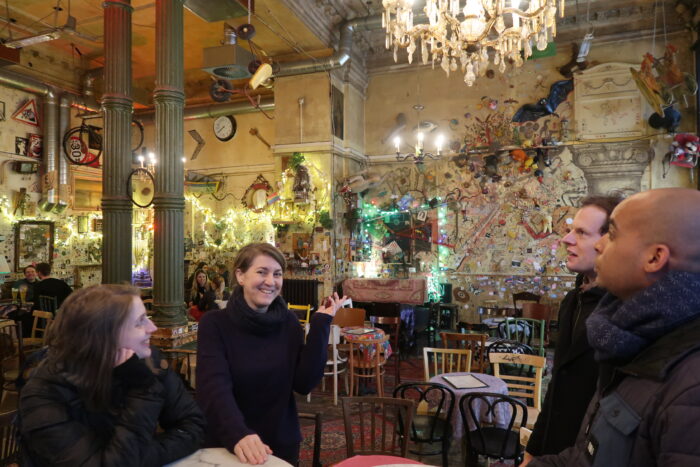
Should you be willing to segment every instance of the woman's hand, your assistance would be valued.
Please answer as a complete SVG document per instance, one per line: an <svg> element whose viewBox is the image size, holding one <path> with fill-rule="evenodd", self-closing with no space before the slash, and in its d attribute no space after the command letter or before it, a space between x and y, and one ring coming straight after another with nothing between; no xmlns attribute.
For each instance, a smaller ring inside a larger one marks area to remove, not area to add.
<svg viewBox="0 0 700 467"><path fill-rule="evenodd" d="M324 302L320 307L317 312L318 313L328 314L334 317L337 311L347 299L347 296L344 296L340 299L336 291L333 294L325 299Z"/></svg>
<svg viewBox="0 0 700 467"><path fill-rule="evenodd" d="M267 461L268 455L272 454L272 451L268 445L264 444L257 434L252 434L244 437L234 446L234 453L242 463L253 464L255 465L262 464Z"/></svg>
<svg viewBox="0 0 700 467"><path fill-rule="evenodd" d="M128 360L134 355L134 351L132 349L124 348L119 348L116 355L114 367L116 367L122 364Z"/></svg>

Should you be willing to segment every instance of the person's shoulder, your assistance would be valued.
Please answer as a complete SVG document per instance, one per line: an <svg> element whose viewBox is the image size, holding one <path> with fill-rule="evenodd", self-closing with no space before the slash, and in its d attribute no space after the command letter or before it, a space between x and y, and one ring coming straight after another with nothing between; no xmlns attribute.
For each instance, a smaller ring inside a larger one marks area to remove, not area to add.
<svg viewBox="0 0 700 467"><path fill-rule="evenodd" d="M200 319L199 324L199 330L203 327L216 327L220 326L225 325L231 321L227 315L227 309L213 309L204 313Z"/></svg>

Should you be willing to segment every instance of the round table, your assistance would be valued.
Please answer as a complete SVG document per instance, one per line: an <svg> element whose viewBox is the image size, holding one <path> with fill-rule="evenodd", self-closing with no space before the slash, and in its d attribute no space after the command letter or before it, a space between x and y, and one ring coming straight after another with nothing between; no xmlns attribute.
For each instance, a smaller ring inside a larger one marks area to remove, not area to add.
<svg viewBox="0 0 700 467"><path fill-rule="evenodd" d="M377 328L370 328L362 326L349 326L341 329L341 333L346 341L361 344L363 341L383 338L385 336L385 332L381 329ZM388 360L392 353L392 349L389 340L382 345L385 353L385 358ZM364 353L365 349L362 345L358 345L360 351ZM374 355L366 355L367 360Z"/></svg>
<svg viewBox="0 0 700 467"><path fill-rule="evenodd" d="M342 461L334 465L334 467L373 467L377 466L392 467L396 467L408 465L426 465L416 460L396 456L378 455L357 455Z"/></svg>
<svg viewBox="0 0 700 467"><path fill-rule="evenodd" d="M202 467L215 465L220 466L248 466L252 465L243 463L235 455L224 448L205 448L197 451L191 455L169 464L163 467ZM288 467L292 465L285 461L270 454L265 464L259 464L268 467Z"/></svg>
<svg viewBox="0 0 700 467"><path fill-rule="evenodd" d="M449 387L455 395L455 404L451 420L453 431L453 437L460 440L464 435L463 423L459 407L459 401L465 394L477 392L487 392L508 395L508 389L507 384L502 380L492 375L477 373L471 373L457 372L437 375L431 378L429 382L439 383ZM504 410L505 404L498 404L494 410L495 414L488 414L487 406L480 401L475 401L475 406L478 410L480 421L494 423L500 427L506 427L511 414L508 405L508 410ZM459 376L462 375L472 375L488 386L484 387L466 389L458 389L454 387L443 378L443 376ZM474 421L469 419L469 428L470 431L475 429Z"/></svg>

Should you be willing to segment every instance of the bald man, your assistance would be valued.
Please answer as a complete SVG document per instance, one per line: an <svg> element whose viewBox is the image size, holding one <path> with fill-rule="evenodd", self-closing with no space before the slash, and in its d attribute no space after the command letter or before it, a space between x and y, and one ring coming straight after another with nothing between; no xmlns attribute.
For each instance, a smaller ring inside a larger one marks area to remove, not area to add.
<svg viewBox="0 0 700 467"><path fill-rule="evenodd" d="M596 263L598 284L609 291L587 321L588 339L601 366L598 388L590 404L574 446L556 455L535 458L528 466L603 466L607 467L622 466L700 466L700 191L675 188L652 190L634 195L617 206L611 216L609 232L596 243L599 254Z"/></svg>

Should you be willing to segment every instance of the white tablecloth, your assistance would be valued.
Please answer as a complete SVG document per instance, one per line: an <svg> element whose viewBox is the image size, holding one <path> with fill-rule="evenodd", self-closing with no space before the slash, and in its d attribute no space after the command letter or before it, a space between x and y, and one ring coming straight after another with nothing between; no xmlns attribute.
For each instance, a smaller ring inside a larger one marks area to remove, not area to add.
<svg viewBox="0 0 700 467"><path fill-rule="evenodd" d="M205 448L197 451L189 456L169 464L163 467L192 467L230 466L245 466L250 467L250 464L245 464L239 461L237 457L224 448ZM267 467L288 467L292 465L270 454L266 463L260 465Z"/></svg>

